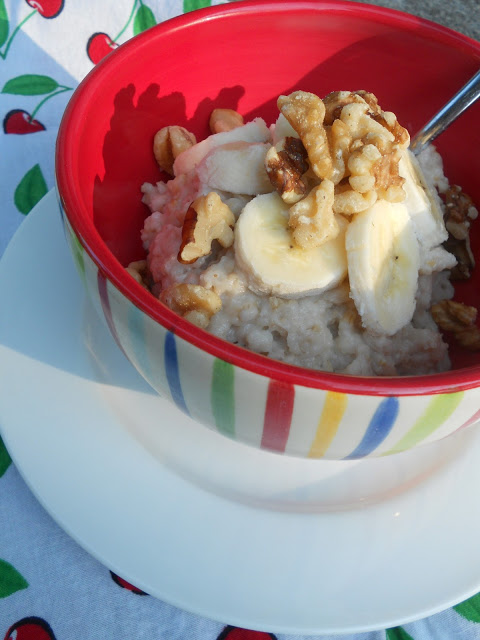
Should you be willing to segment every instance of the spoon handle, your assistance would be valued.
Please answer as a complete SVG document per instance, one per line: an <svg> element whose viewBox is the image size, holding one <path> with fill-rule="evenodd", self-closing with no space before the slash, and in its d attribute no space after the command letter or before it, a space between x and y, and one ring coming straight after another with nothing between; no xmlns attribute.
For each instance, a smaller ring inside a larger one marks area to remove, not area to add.
<svg viewBox="0 0 480 640"><path fill-rule="evenodd" d="M410 145L410 149L416 156L435 138L447 128L454 120L477 100L480 96L480 69L449 102L447 102L441 110L417 132L411 141Z"/></svg>

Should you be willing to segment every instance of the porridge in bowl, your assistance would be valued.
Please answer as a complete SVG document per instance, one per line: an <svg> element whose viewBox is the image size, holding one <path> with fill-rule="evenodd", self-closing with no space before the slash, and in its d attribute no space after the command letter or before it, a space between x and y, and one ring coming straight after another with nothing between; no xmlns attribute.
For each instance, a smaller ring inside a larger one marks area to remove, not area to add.
<svg viewBox="0 0 480 640"><path fill-rule="evenodd" d="M168 181L142 185L143 200L151 210L141 233L147 260L130 264L128 270L168 307L214 335L271 358L313 369L363 376L410 375L440 372L450 369L449 350L441 331L453 332L460 343L471 349L480 346L475 309L453 301L453 278L468 278L474 263L469 246L469 228L478 213L468 197L444 177L441 157L431 145L417 159L408 149L410 137L391 112L382 109L373 93L336 91L322 99L311 93L300 91L278 98L279 116L270 127L260 117L244 124L242 116L233 110L215 109L210 120L211 136L199 142L186 128L167 126L156 134L153 148L159 167L173 177Z"/></svg>

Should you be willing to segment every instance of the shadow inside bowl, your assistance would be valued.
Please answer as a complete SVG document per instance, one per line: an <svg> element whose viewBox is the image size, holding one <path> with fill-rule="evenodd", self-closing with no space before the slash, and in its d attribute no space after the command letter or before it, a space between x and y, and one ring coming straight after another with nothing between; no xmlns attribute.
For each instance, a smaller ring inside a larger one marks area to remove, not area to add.
<svg viewBox="0 0 480 640"><path fill-rule="evenodd" d="M180 91L161 96L159 84L152 83L136 97L137 91L136 86L132 83L118 91L115 97L110 127L103 140L102 151L104 175L95 177L92 206L94 223L99 234L120 263L125 266L130 262L144 257L140 234L145 217L149 214L147 207L141 203L141 185L145 182L155 182L168 179L167 175L160 171L153 157L153 136L159 129L170 124L174 124L197 131L198 138L208 136L208 120L213 109L220 105L236 109L245 89L240 86L221 88L215 98L206 98L196 106L194 116L188 117L185 97ZM131 211L132 215L125 217L120 214L124 211ZM203 131L199 134L199 123L203 123Z"/></svg>

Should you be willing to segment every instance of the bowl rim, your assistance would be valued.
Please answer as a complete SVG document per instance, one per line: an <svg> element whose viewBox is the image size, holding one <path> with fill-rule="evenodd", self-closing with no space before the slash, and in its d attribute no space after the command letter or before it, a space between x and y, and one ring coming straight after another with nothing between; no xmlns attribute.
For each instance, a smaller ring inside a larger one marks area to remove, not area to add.
<svg viewBox="0 0 480 640"><path fill-rule="evenodd" d="M74 179L68 160L71 153L69 141L91 102L97 81L111 64L119 64L125 56L138 55L143 46L148 46L152 36L159 38L163 33L199 25L205 20L224 19L233 15L259 11L273 13L299 11L358 13L373 20L386 22L410 31L422 26L431 36L478 54L480 61L480 43L467 36L429 20L393 9L341 0L270 0L242 0L204 8L171 18L132 38L107 55L82 80L72 95L62 118L57 137L55 155L55 173L56 185L63 211L83 248L94 262L102 275L108 280L133 304L152 319L180 338L216 357L248 371L291 385L365 396L412 396L459 392L480 386L480 365L451 370L441 373L412 376L358 376L309 369L272 359L228 342L192 324L169 309L133 279L110 251L89 218L82 200L76 197Z"/></svg>

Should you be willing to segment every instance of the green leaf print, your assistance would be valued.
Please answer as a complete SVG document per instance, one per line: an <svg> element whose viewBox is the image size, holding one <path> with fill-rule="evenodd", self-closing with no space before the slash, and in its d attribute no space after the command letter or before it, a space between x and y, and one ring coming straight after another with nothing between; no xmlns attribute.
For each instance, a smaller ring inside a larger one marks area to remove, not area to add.
<svg viewBox="0 0 480 640"><path fill-rule="evenodd" d="M473 622L480 623L480 594L477 594L469 599L453 607L456 612L468 620Z"/></svg>
<svg viewBox="0 0 480 640"><path fill-rule="evenodd" d="M4 0L0 0L0 47L4 45L7 40L9 32L9 23L8 16L5 5Z"/></svg>
<svg viewBox="0 0 480 640"><path fill-rule="evenodd" d="M41 170L39 164L37 164L25 174L15 190L14 197L14 201L17 208L24 215L28 214L31 210L43 197L47 192L47 187Z"/></svg>
<svg viewBox="0 0 480 640"><path fill-rule="evenodd" d="M394 627L396 628L386 629L386 640L413 640L412 636L411 636L401 627Z"/></svg>
<svg viewBox="0 0 480 640"><path fill-rule="evenodd" d="M11 459L1 437L0 438L0 478L6 471L11 463Z"/></svg>
<svg viewBox="0 0 480 640"><path fill-rule="evenodd" d="M154 15L152 11L148 6L141 4L138 10L135 15L133 27L134 36L156 25L156 21Z"/></svg>
<svg viewBox="0 0 480 640"><path fill-rule="evenodd" d="M0 598L4 598L18 591L26 588L29 586L27 581L23 577L13 566L0 558Z"/></svg>
<svg viewBox="0 0 480 640"><path fill-rule="evenodd" d="M1 93L8 94L29 96L38 95L42 95L51 93L59 88L58 82L48 76L33 74L25 74L11 79L6 82Z"/></svg>
<svg viewBox="0 0 480 640"><path fill-rule="evenodd" d="M211 6L211 0L183 0L183 12L186 13L198 9L206 7Z"/></svg>

